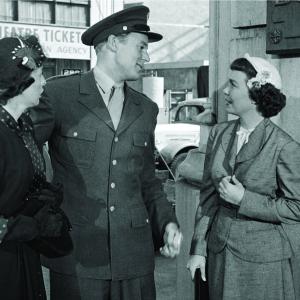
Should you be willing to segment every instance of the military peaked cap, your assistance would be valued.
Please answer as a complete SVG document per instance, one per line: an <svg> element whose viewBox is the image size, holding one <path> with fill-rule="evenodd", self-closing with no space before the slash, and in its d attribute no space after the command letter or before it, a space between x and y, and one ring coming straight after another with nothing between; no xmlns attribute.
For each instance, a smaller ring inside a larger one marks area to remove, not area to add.
<svg viewBox="0 0 300 300"><path fill-rule="evenodd" d="M150 28L147 24L149 13L149 8L145 6L134 6L115 13L98 22L89 28L83 33L81 38L83 43L87 45L91 45L95 46L100 43L105 41L110 34L117 35L133 32L141 33L147 35L149 39L149 42L156 42L162 39L162 35L150 31Z"/></svg>

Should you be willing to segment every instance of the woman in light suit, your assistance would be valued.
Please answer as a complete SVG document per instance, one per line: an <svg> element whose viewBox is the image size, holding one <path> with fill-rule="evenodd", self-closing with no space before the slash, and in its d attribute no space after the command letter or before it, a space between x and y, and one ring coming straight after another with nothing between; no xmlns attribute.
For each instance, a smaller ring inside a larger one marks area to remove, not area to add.
<svg viewBox="0 0 300 300"><path fill-rule="evenodd" d="M202 280L206 280L205 270L207 270L210 300L289 300L300 299L299 259L295 254L299 253L300 219L300 145L268 118L278 114L285 105L286 98L281 92L281 78L276 68L263 58L247 56L237 59L230 66L228 86L224 90L227 112L238 116L239 119L219 124L212 129L209 139L205 164L204 187L201 191L200 203L196 214L194 235L192 241L188 265L193 279L196 269L200 268Z"/></svg>

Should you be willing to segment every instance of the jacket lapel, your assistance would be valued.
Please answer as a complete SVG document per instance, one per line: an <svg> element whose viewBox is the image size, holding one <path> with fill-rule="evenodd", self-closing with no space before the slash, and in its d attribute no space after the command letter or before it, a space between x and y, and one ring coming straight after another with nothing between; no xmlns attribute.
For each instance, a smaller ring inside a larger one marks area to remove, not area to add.
<svg viewBox="0 0 300 300"><path fill-rule="evenodd" d="M237 156L237 158L236 162L239 163L250 159L254 157L260 152L265 140L266 132L266 127L269 123L269 119L264 119L263 121L259 123L255 129L250 135L247 144L243 145Z"/></svg>
<svg viewBox="0 0 300 300"><path fill-rule="evenodd" d="M136 93L133 93L128 87L126 83L124 86L125 99L124 102L124 106L122 114L119 125L118 124L117 133L118 135L122 132L127 129L127 127L131 124L143 113L143 109L141 105L140 99L138 98Z"/></svg>
<svg viewBox="0 0 300 300"><path fill-rule="evenodd" d="M80 97L78 101L90 110L94 114L103 121L109 127L113 130L115 130L111 118L96 84L95 77L94 79L93 70L81 75L80 84Z"/></svg>
<svg viewBox="0 0 300 300"><path fill-rule="evenodd" d="M232 173L234 168L236 159L237 139L236 133L239 123L239 119L235 122L230 124L231 125L226 128L222 137L222 147L225 153L226 160L225 158L223 167L227 170L231 172L228 173Z"/></svg>

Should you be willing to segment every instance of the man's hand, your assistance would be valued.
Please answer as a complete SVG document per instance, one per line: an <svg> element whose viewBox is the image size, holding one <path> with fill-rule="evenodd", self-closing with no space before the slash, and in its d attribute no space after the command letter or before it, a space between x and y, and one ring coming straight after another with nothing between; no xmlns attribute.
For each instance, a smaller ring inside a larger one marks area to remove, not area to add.
<svg viewBox="0 0 300 300"><path fill-rule="evenodd" d="M189 259L187 264L187 268L189 269L191 274L192 280L194 280L196 269L200 268L201 277L203 281L206 281L206 276L205 272L206 264L206 258L205 256L197 255L191 255Z"/></svg>
<svg viewBox="0 0 300 300"><path fill-rule="evenodd" d="M164 236L164 246L160 248L160 253L165 256L173 258L173 257L177 256L180 252L181 243L183 238L182 234L179 230L178 225L174 223L170 223L166 226Z"/></svg>
<svg viewBox="0 0 300 300"><path fill-rule="evenodd" d="M241 183L236 179L235 174L232 178L229 176L223 178L219 184L219 188L220 196L227 202L239 206L242 199L244 195L245 189Z"/></svg>

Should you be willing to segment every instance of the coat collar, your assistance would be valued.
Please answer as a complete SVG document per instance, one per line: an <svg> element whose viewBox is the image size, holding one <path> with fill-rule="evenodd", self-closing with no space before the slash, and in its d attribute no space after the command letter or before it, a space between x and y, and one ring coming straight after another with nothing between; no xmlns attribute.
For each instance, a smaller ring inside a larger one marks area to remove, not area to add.
<svg viewBox="0 0 300 300"><path fill-rule="evenodd" d="M240 163L248 160L256 156L260 152L263 145L265 141L266 131L266 127L269 125L270 121L269 119L265 119L260 122L255 129L250 135L249 138L248 143L243 146L236 156L237 146L237 137L236 133L238 129L240 124L239 120L238 118L235 122L231 122L227 128L226 128L224 133L222 137L222 147L224 151L227 158L228 158L227 162L232 170L235 168L236 163Z"/></svg>
<svg viewBox="0 0 300 300"><path fill-rule="evenodd" d="M89 109L93 113L99 118L109 127L114 131L115 131L110 115L101 96L97 87L94 75L92 71L90 71L81 75L80 82L80 92L81 96L79 97L78 101ZM117 129L117 134L121 133L143 113L143 110L140 104L141 104L140 98L139 98L137 93L132 90L125 83L124 88L124 96L125 94L124 106L121 118L119 125Z"/></svg>
<svg viewBox="0 0 300 300"><path fill-rule="evenodd" d="M249 136L248 143L243 146L237 156L236 163L242 162L248 160L254 157L260 152L265 141L266 133L266 127L269 125L270 121L269 119L264 119L258 124L254 130Z"/></svg>

